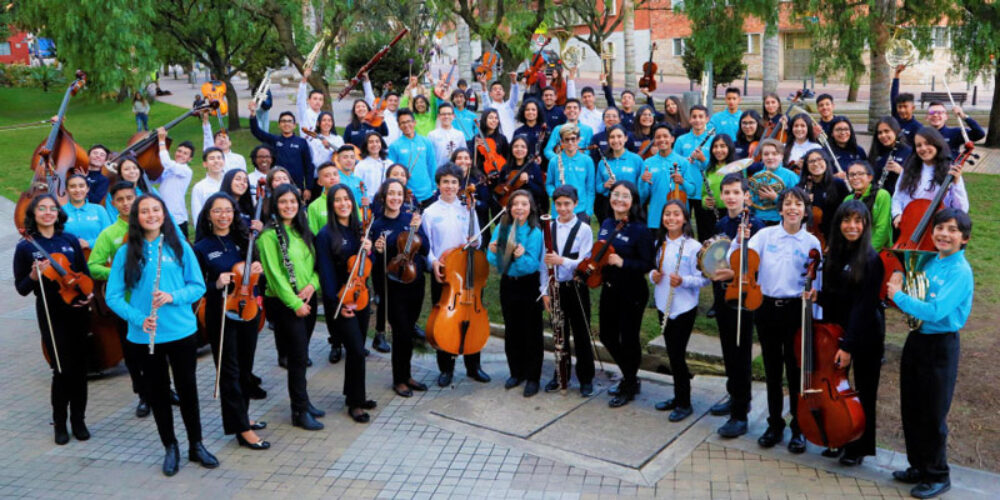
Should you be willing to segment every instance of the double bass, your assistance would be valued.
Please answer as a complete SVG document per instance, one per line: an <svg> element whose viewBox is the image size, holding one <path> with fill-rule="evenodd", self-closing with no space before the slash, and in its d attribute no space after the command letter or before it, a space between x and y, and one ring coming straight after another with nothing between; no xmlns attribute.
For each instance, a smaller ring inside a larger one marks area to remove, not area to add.
<svg viewBox="0 0 1000 500"><path fill-rule="evenodd" d="M803 435L809 442L829 448L839 448L861 437L865 428L865 415L856 391L851 388L847 375L847 366L837 366L834 361L844 329L839 324L814 321L812 315L812 300L806 299L802 301L802 325L796 338L797 353L801 371L799 396L796 416ZM820 259L820 252L814 248L810 253L810 261L807 268L805 292L811 292Z"/></svg>
<svg viewBox="0 0 1000 500"><path fill-rule="evenodd" d="M76 78L66 90L57 115L52 123L48 137L36 147L32 155L31 166L33 173L28 189L22 192L16 204L14 218L15 226L19 229L24 227L23 222L28 206L34 198L41 194L50 193L55 195L60 206L69 201L66 189L66 179L73 169L82 170L85 174L89 161L87 152L74 141L72 134L64 128L63 123L69 101L86 84L86 75L81 71L77 71Z"/></svg>
<svg viewBox="0 0 1000 500"><path fill-rule="evenodd" d="M474 354L482 350L490 335L488 312L482 298L489 272L489 266L485 253L471 243L476 236L475 185L470 182L466 188L465 199L469 218L466 244L444 251L439 260L443 266L444 282L440 300L434 305L427 322L426 339L431 346L454 355Z"/></svg>

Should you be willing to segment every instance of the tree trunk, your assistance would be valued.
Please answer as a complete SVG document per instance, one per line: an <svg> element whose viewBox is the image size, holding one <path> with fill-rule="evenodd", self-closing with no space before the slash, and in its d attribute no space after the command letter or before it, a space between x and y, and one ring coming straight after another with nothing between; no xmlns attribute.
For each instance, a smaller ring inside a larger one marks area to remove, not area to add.
<svg viewBox="0 0 1000 500"><path fill-rule="evenodd" d="M988 123L988 130L986 138L985 146L990 147L995 147L1000 146L1000 91L995 90L1000 88L1000 66L997 66L994 75L994 93Z"/></svg>
<svg viewBox="0 0 1000 500"><path fill-rule="evenodd" d="M623 22L624 56L624 88L629 89L637 89L636 76L635 39L634 5L633 0L623 0L622 8Z"/></svg>
<svg viewBox="0 0 1000 500"><path fill-rule="evenodd" d="M859 83L853 82L849 84L847 99L848 102L857 102L857 98L859 89Z"/></svg>
<svg viewBox="0 0 1000 500"><path fill-rule="evenodd" d="M232 83L230 76L226 76L224 82L226 86L226 98L228 107L227 122L228 120L227 129L230 131L240 130L239 111L239 101L237 93Z"/></svg>
<svg viewBox="0 0 1000 500"><path fill-rule="evenodd" d="M468 26L461 18L456 17L455 20L457 26L458 64L456 79L466 79L470 82L474 80L471 70L472 56L470 34Z"/></svg>
<svg viewBox="0 0 1000 500"><path fill-rule="evenodd" d="M776 26L769 24L766 28L762 46L762 63L763 83L762 90L763 94L772 93L777 93L779 70L778 66L779 54L779 39ZM767 33L773 33L770 37Z"/></svg>
<svg viewBox="0 0 1000 500"><path fill-rule="evenodd" d="M877 0L872 14L869 58L870 62L870 101L868 123L870 131L874 131L877 122L882 116L890 115L890 90L891 80L890 71L885 56L890 38L889 27L895 24L896 0Z"/></svg>

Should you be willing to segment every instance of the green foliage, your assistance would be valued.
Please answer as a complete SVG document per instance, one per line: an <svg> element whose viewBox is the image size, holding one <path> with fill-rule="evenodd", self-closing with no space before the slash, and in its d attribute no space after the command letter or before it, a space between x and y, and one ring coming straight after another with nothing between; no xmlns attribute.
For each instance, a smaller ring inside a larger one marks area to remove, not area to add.
<svg viewBox="0 0 1000 500"><path fill-rule="evenodd" d="M746 41L742 30L743 20L746 13L740 10L739 3L735 6L728 6L723 2L717 2L713 0L688 0L683 3L681 10L690 21L691 27L697 27L686 41L686 50L692 50L703 61L709 60L722 62L719 66L726 66L725 62L734 57L742 58Z"/></svg>
<svg viewBox="0 0 1000 500"><path fill-rule="evenodd" d="M391 80L398 90L404 88L410 69L409 60L413 61L412 71L414 75L419 74L423 68L422 56L412 44L399 43L391 49L369 73L369 77L375 87L380 88L383 83ZM340 62L344 69L345 74L352 76L374 55L384 46L390 42L395 33L384 32L368 32L352 38L339 52Z"/></svg>
<svg viewBox="0 0 1000 500"><path fill-rule="evenodd" d="M990 0L958 0L958 12L950 18L952 46L961 49L950 52L957 66L968 71L967 77L970 81L978 77L989 79L994 78L998 70L997 56L1000 52L1000 5Z"/></svg>
<svg viewBox="0 0 1000 500"><path fill-rule="evenodd" d="M41 65L29 68L29 80L32 85L41 88L47 92L52 85L66 81L56 67L49 65Z"/></svg>
<svg viewBox="0 0 1000 500"><path fill-rule="evenodd" d="M747 66L743 61L743 54L745 46L745 42L730 46L731 50L722 52L713 62L713 82L717 85L725 85L744 76ZM699 54L692 44L686 47L682 60L688 79L701 83L704 70L705 59Z"/></svg>
<svg viewBox="0 0 1000 500"><path fill-rule="evenodd" d="M0 65L0 86L25 87L30 85L31 68L23 64L10 64L8 65Z"/></svg>

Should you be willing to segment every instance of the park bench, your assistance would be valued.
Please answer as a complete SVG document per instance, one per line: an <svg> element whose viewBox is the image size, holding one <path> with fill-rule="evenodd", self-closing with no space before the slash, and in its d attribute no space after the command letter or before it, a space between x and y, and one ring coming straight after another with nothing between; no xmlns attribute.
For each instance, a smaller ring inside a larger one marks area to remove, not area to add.
<svg viewBox="0 0 1000 500"><path fill-rule="evenodd" d="M949 103L949 96L947 92L921 92L920 99L921 108L923 108L925 103L937 101L945 103ZM967 92L953 92L952 96L955 102L960 105L963 105L967 98Z"/></svg>

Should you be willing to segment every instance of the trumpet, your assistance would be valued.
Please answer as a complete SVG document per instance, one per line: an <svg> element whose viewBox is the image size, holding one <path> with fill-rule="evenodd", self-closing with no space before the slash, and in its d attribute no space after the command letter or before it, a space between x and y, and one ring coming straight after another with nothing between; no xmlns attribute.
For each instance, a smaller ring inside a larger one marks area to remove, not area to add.
<svg viewBox="0 0 1000 500"><path fill-rule="evenodd" d="M260 106L266 99L267 94L271 85L271 77L272 69L268 69L265 74L253 96L253 100L255 107L259 108Z"/></svg>

